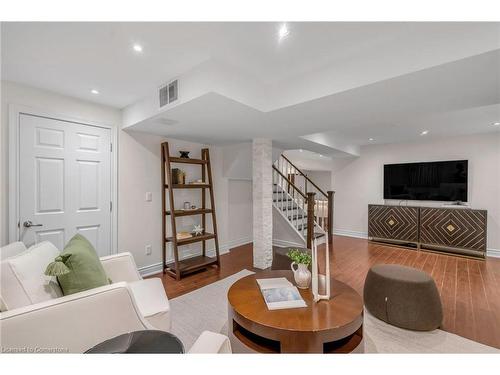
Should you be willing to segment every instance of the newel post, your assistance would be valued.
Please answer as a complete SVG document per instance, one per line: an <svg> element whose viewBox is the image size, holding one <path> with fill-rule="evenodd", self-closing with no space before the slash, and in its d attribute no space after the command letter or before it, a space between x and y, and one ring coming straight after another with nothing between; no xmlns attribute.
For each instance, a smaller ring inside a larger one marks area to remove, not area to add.
<svg viewBox="0 0 500 375"><path fill-rule="evenodd" d="M328 199L327 228L329 237L328 240L331 245L333 242L333 229L334 209L334 196L335 192L333 191L327 191Z"/></svg>
<svg viewBox="0 0 500 375"><path fill-rule="evenodd" d="M308 249L312 249L312 241L314 234L314 230L315 208L315 193L313 192L308 192L307 195L307 237L306 241L307 241L306 245Z"/></svg>

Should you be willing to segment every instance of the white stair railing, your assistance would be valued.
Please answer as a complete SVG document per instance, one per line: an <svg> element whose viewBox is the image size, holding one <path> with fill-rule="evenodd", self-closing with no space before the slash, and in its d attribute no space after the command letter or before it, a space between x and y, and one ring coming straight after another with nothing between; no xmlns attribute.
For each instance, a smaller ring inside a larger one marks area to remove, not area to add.
<svg viewBox="0 0 500 375"><path fill-rule="evenodd" d="M301 195L302 193L296 190L290 182L277 170L273 168L273 205L284 218L304 241L307 233L307 210L306 197Z"/></svg>
<svg viewBox="0 0 500 375"><path fill-rule="evenodd" d="M307 193L315 192L315 202L314 217L315 227L321 228L323 234L328 228L328 212L329 208L328 199L328 194L322 190L298 168L283 155L281 155L274 164L273 173L273 180L282 188L284 192L289 194L292 199L299 205L306 216L307 212Z"/></svg>

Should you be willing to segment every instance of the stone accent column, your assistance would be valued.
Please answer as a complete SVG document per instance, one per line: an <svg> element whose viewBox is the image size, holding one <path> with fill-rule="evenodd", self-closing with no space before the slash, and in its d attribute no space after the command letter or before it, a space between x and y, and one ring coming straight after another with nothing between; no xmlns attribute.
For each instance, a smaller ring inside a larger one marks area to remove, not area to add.
<svg viewBox="0 0 500 375"><path fill-rule="evenodd" d="M272 201L273 197L272 178L272 141L269 139L254 139L252 143L253 171L253 267L263 269L270 267L272 262L272 236L273 232L272 227Z"/></svg>

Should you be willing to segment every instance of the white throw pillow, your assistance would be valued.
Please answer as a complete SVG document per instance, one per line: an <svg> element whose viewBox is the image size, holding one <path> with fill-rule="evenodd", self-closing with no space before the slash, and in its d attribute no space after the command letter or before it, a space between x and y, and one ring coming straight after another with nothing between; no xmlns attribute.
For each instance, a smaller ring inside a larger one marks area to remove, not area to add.
<svg viewBox="0 0 500 375"><path fill-rule="evenodd" d="M7 285L19 292L21 288L24 293L14 294L8 292L4 294L5 289L2 285L2 298L6 308L11 309L60 297L62 296L62 292L56 280L45 275L44 274L46 268L49 263L53 262L60 252L52 243L45 241L32 246L26 251L16 256L9 258L2 262L2 270L6 270ZM2 284L4 283L4 274L2 271ZM14 277L16 281L12 280Z"/></svg>
<svg viewBox="0 0 500 375"><path fill-rule="evenodd" d="M0 283L1 307L2 311L10 310L21 307L26 306L31 304L31 301L21 283L13 271L8 259L4 260L0 264Z"/></svg>
<svg viewBox="0 0 500 375"><path fill-rule="evenodd" d="M29 303L29 299L13 274L10 268L7 264L2 262L0 265L0 275L3 275L0 281L0 311L6 311L7 307L2 296L6 293L16 298L21 301L21 306ZM0 248L0 261L6 260L6 259L19 254L27 250L23 242L14 242ZM10 277L6 277L8 273ZM14 285L10 284L14 281Z"/></svg>
<svg viewBox="0 0 500 375"><path fill-rule="evenodd" d="M27 250L27 249L23 242L14 242L0 248L0 261L2 261L17 255Z"/></svg>

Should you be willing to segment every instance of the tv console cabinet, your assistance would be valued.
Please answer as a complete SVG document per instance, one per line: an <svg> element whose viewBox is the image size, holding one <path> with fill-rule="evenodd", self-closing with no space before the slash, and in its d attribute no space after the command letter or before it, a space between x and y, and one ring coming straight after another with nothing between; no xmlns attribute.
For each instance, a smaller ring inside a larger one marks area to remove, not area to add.
<svg viewBox="0 0 500 375"><path fill-rule="evenodd" d="M421 207L409 206L376 205L370 204L368 208L368 238L372 241L388 243L416 248L482 258L486 257L487 231L487 211L465 208Z"/></svg>

